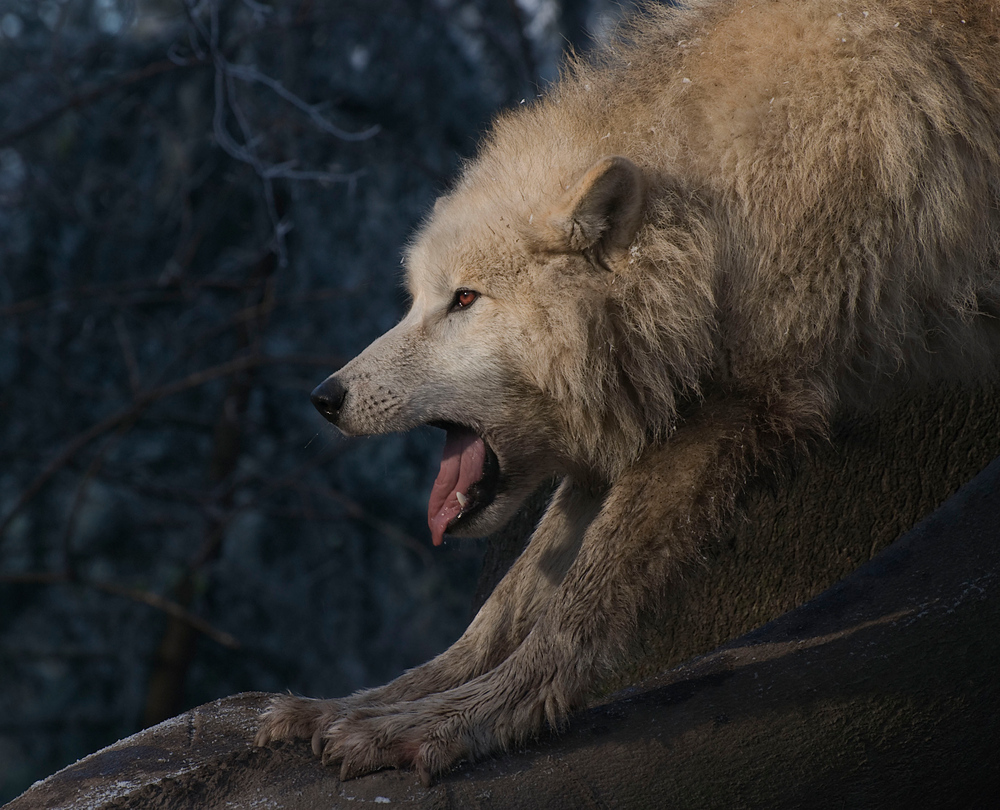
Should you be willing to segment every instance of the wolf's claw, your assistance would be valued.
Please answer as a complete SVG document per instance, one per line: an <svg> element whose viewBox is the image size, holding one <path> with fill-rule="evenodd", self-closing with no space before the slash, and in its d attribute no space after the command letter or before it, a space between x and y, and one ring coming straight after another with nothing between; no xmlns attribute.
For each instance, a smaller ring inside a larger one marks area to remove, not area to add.
<svg viewBox="0 0 1000 810"><path fill-rule="evenodd" d="M323 732L322 757L325 764L340 765L340 779L347 780L386 768L412 768L416 770L423 784L428 786L434 777L448 770L461 760L471 758L476 754L469 742L473 739L483 742L492 739L492 734L484 727L473 728L468 719L441 711L437 700L418 700L408 703L356 710L332 724Z"/></svg>
<svg viewBox="0 0 1000 810"><path fill-rule="evenodd" d="M318 754L317 743L323 731L344 714L347 708L341 700L322 700L285 695L275 698L261 717L261 725L254 739L254 746L262 747L273 741L291 739L311 739L314 752Z"/></svg>

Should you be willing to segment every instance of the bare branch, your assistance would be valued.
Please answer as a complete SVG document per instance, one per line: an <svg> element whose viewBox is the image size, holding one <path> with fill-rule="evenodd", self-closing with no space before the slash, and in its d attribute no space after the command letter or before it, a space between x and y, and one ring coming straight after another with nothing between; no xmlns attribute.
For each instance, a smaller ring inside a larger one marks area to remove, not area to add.
<svg viewBox="0 0 1000 810"><path fill-rule="evenodd" d="M288 262L285 238L292 226L279 215L273 184L274 179L305 180L333 183L345 182L353 186L361 172L344 173L291 169L296 163L270 164L261 159L256 149L259 140L238 102L234 79L264 85L285 101L308 116L313 125L324 132L345 141L363 141L375 136L381 129L377 124L360 132L350 133L329 121L320 113L318 105L310 104L287 88L279 81L263 73L253 66L232 64L222 52L219 44L220 32L218 0L207 0L210 23L207 31L198 13L206 0L185 0L185 9L192 28L206 45L216 71L214 86L215 104L213 119L213 132L217 143L230 157L251 166L262 182L264 197L274 236L274 249L280 267L286 267ZM243 144L237 142L226 128L227 112L231 112L240 128ZM247 5L256 11L259 4L251 3Z"/></svg>
<svg viewBox="0 0 1000 810"><path fill-rule="evenodd" d="M118 314L114 319L114 326L128 374L130 387L134 397L141 391L141 379L134 346L122 316Z"/></svg>
<svg viewBox="0 0 1000 810"><path fill-rule="evenodd" d="M322 116L317 105L309 104L286 88L278 81L262 73L253 66L234 65L227 62L225 66L225 72L229 75L247 82L263 84L272 90L283 99L308 115L313 124L320 130L346 141L361 141L369 139L381 131L381 126L373 125L366 129L359 132L348 132L333 124Z"/></svg>
<svg viewBox="0 0 1000 810"><path fill-rule="evenodd" d="M88 488L99 472L105 458L115 443L115 438L120 438L120 436L109 438L97 452L77 486L71 507L64 528L61 545L65 570L72 575L75 573L75 561L73 551L73 536L75 532L79 515L85 501Z"/></svg>
<svg viewBox="0 0 1000 810"><path fill-rule="evenodd" d="M5 147L48 125L70 110L83 108L104 96L169 71L187 67L205 67L208 62L197 58L181 62L171 59L167 59L150 64L125 74L110 82L72 96L60 105L38 116L20 127L5 133L0 133L0 148Z"/></svg>
<svg viewBox="0 0 1000 810"><path fill-rule="evenodd" d="M268 16L272 14L274 10L269 6L265 5L254 0L242 0L243 4L253 11L256 14L263 16Z"/></svg>
<svg viewBox="0 0 1000 810"><path fill-rule="evenodd" d="M430 552L426 545L421 543L412 536L393 525L373 515L358 503L342 493L333 489L324 489L323 493L343 507L347 515L353 519L368 525L392 541L417 553L424 565L429 565L432 560Z"/></svg>
<svg viewBox="0 0 1000 810"><path fill-rule="evenodd" d="M240 641L230 634L215 628L208 622L174 601L154 593L140 589L121 586L114 583L71 577L65 573L40 572L20 574L0 574L0 583L11 584L53 585L60 584L75 584L90 588L107 594L124 598L149 606L187 624L222 646L235 650L241 647Z"/></svg>
<svg viewBox="0 0 1000 810"><path fill-rule="evenodd" d="M114 413L77 435L62 450L22 492L12 508L0 523L0 540L13 519L28 502L33 499L50 480L95 439L124 424L138 419L146 408L155 402L215 380L262 366L288 362L286 358L261 355L253 355L239 358L195 372L183 378L146 391L137 396L131 405Z"/></svg>
<svg viewBox="0 0 1000 810"><path fill-rule="evenodd" d="M145 604L189 625L222 646L233 650L241 648L240 642L230 634L215 628L205 620L173 601L154 593L105 582L91 582L91 587L103 592Z"/></svg>

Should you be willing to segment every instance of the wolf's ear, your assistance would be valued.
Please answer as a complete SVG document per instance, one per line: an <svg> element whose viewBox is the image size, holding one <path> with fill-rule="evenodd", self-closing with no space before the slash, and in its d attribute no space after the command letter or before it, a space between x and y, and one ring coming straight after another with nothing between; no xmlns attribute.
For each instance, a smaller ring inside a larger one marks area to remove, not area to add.
<svg viewBox="0 0 1000 810"><path fill-rule="evenodd" d="M621 257L631 244L642 220L644 204L645 184L641 171L631 160L620 156L604 157L593 165L550 211L547 220L550 239L557 243L560 249L583 252L590 251L597 253L600 259L616 259Z"/></svg>

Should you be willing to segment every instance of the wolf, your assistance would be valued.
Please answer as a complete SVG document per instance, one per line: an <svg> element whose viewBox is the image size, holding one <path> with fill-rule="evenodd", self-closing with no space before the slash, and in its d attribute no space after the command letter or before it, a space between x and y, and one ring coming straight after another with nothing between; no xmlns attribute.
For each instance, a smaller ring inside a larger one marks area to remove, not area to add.
<svg viewBox="0 0 1000 810"><path fill-rule="evenodd" d="M414 767L426 783L455 764L522 744L546 726L558 729L621 659L639 618L730 519L748 482L806 448L845 409L868 409L908 387L991 374L1000 358L1000 10L993 0L929 3L923 0L690 0L678 7L647 6L595 55L570 58L559 81L535 102L499 117L451 191L439 200L405 253L406 277L412 305L401 322L312 392L316 408L347 435L381 434L431 423L447 431L439 475L429 496L428 523L435 546L445 535L480 536L499 528L538 486L555 475L561 480L529 543L459 640L440 656L383 686L337 700L278 697L263 717L256 743L303 737L344 779L385 767Z"/></svg>

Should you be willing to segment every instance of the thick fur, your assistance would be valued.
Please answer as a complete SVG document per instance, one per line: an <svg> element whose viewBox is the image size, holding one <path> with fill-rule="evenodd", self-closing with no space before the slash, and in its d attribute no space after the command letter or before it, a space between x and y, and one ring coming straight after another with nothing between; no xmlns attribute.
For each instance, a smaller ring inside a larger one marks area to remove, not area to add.
<svg viewBox="0 0 1000 810"><path fill-rule="evenodd" d="M732 512L738 494L756 472L818 433L844 407L868 407L904 386L987 373L996 367L1000 345L1000 10L993 0L841 2L837 0L697 0L678 10L652 6L596 56L571 61L559 83L538 102L501 117L451 193L440 200L407 254L407 277L414 304L404 320L331 379L346 396L330 416L348 434L382 433L436 421L472 427L495 452L501 470L498 497L462 530L484 534L501 524L542 480L555 474L564 480L530 543L462 638L441 656L384 687L334 701L279 698L265 716L257 741L303 736L346 777L385 767L416 767L426 780L456 763L521 743L547 725L558 727L620 655L640 613ZM452 306L461 288L479 293L470 307Z"/></svg>

